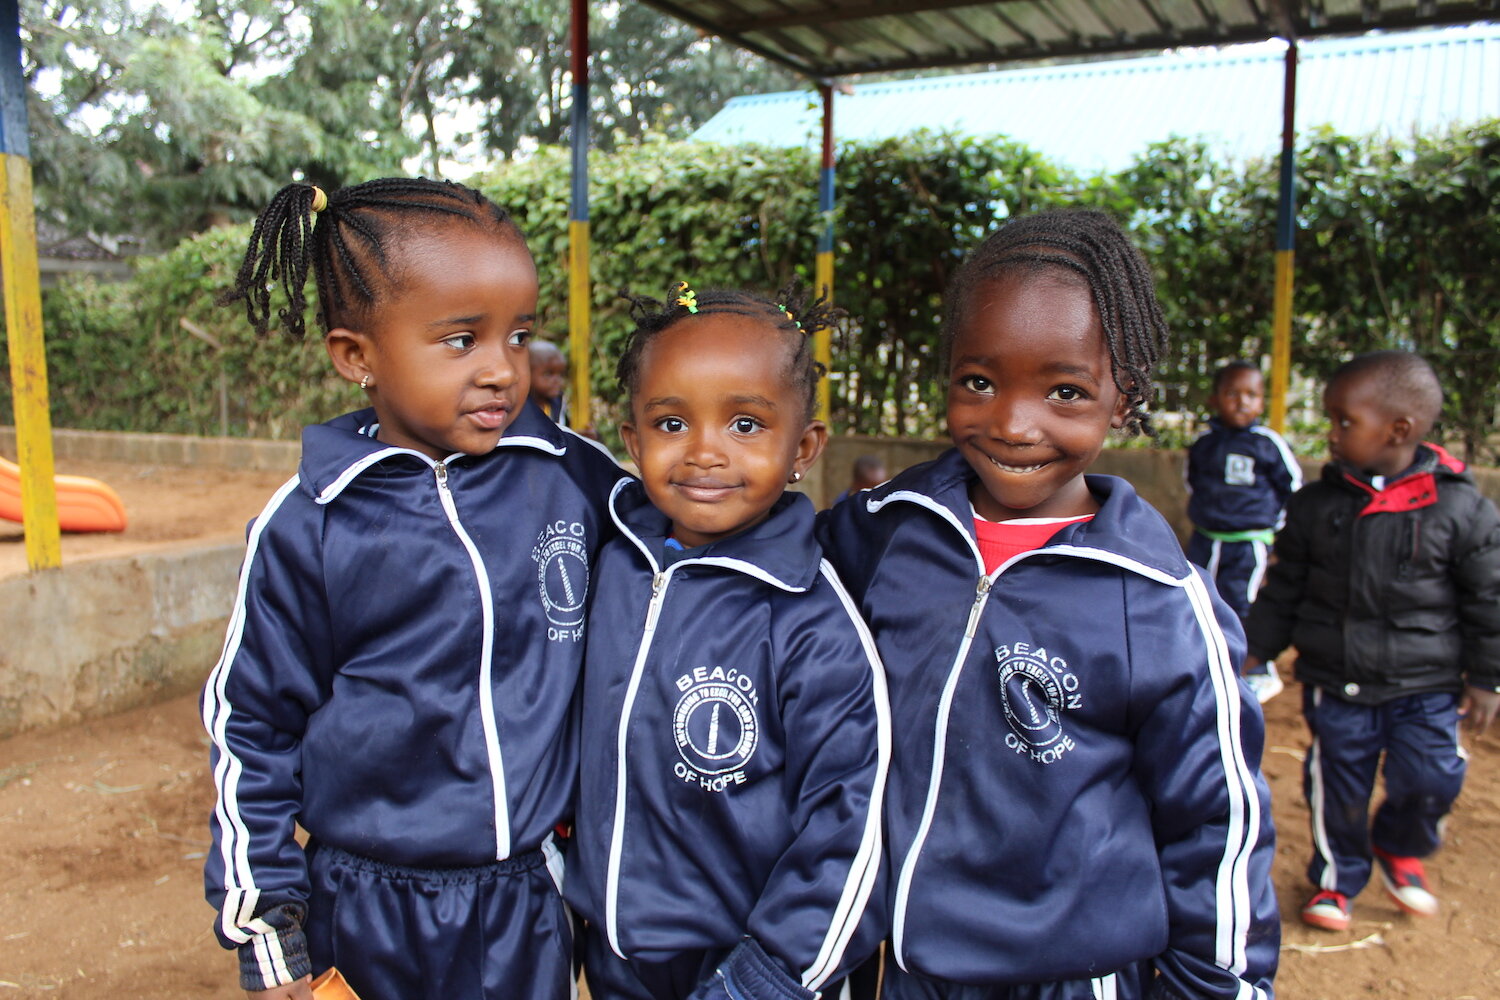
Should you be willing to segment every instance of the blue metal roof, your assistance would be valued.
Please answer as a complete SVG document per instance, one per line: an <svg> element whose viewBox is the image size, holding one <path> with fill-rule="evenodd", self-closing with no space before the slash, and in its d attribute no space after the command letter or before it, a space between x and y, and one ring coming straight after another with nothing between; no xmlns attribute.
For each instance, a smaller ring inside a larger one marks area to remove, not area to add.
<svg viewBox="0 0 1500 1000"><path fill-rule="evenodd" d="M1213 50L1178 51L1158 56L859 85L835 98L834 125L839 140L871 140L905 134L924 128L979 136L1005 134L1082 173L1122 169L1149 143L1172 135L1202 137L1227 161L1274 155L1280 148L1284 43L1280 40ZM1486 25L1300 43L1299 50L1297 131L1325 123L1346 134L1404 136L1500 116L1500 25ZM734 98L691 136L694 140L816 146L821 136L821 111L815 92L796 91Z"/></svg>

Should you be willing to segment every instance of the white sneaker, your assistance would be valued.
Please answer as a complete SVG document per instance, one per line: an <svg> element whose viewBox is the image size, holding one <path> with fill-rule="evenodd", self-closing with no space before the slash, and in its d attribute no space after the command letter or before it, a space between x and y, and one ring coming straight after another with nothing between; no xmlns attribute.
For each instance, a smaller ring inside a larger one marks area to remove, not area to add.
<svg viewBox="0 0 1500 1000"><path fill-rule="evenodd" d="M1244 675L1243 679L1257 699L1259 703L1264 704L1277 695L1284 689L1284 685L1274 667L1272 665L1266 673L1255 673Z"/></svg>

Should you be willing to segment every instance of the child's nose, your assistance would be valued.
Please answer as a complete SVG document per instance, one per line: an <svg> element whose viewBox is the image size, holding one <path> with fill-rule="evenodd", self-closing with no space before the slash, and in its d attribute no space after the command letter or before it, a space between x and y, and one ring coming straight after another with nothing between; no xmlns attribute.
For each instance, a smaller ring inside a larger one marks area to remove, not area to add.
<svg viewBox="0 0 1500 1000"><path fill-rule="evenodd" d="M994 437L1008 443L1019 444L1034 443L1037 439L1037 421L1034 409L1024 401L1009 401L1002 398L996 400L990 411L991 433Z"/></svg>
<svg viewBox="0 0 1500 1000"><path fill-rule="evenodd" d="M707 428L690 431L686 456L688 463L703 468L725 465L725 452L721 438L717 432Z"/></svg>
<svg viewBox="0 0 1500 1000"><path fill-rule="evenodd" d="M490 385L502 388L508 388L516 384L521 376L521 371L508 351L503 348L485 352L483 363L476 373L476 381L482 385ZM527 372L529 377L529 366Z"/></svg>

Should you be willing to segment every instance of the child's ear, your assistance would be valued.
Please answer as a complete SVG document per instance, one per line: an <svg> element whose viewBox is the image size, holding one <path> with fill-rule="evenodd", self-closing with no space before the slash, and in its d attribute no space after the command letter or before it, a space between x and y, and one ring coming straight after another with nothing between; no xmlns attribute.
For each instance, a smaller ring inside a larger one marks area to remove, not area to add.
<svg viewBox="0 0 1500 1000"><path fill-rule="evenodd" d="M1120 392L1111 419L1111 427L1116 430L1123 427L1131 409L1131 403L1128 395Z"/></svg>
<svg viewBox="0 0 1500 1000"><path fill-rule="evenodd" d="M828 432L826 424L820 420L813 420L807 424L802 433L792 467L793 481L800 480L821 454L827 444Z"/></svg>
<svg viewBox="0 0 1500 1000"><path fill-rule="evenodd" d="M1391 421L1390 430L1390 443L1397 446L1403 446L1410 443L1414 438L1415 423L1409 416L1398 416Z"/></svg>
<svg viewBox="0 0 1500 1000"><path fill-rule="evenodd" d="M640 469L639 440L636 427L633 422L627 421L619 425L620 436L627 452L638 470Z"/></svg>
<svg viewBox="0 0 1500 1000"><path fill-rule="evenodd" d="M368 335L340 327L329 330L325 337L325 348L335 368L343 379L366 387L365 380L373 375L371 364L371 342Z"/></svg>

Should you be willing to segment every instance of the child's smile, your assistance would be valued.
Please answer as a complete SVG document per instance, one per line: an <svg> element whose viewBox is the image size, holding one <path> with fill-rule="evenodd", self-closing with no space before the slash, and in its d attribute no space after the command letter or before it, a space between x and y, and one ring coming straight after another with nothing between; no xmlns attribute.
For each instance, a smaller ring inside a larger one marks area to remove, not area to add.
<svg viewBox="0 0 1500 1000"><path fill-rule="evenodd" d="M978 515L992 521L1021 517L1064 517L1093 513L1097 507L1081 476L1097 456L1110 429L1122 424L1127 403L1113 381L1111 361L1089 288L1058 271L999 277L975 288L977 300L953 339L947 422L953 440L980 479L970 494Z"/></svg>
<svg viewBox="0 0 1500 1000"><path fill-rule="evenodd" d="M639 466L642 482L653 504L672 520L674 538L686 547L700 546L733 535L764 520L785 489L790 474L811 464L821 446L822 424L807 421L804 400L787 378L789 346L761 318L721 312L679 322L658 334L643 352L639 387L633 394L633 420L621 428L625 445Z"/></svg>

